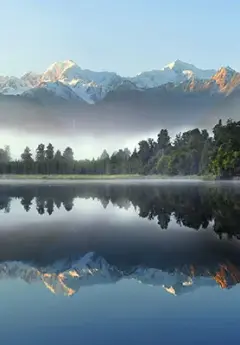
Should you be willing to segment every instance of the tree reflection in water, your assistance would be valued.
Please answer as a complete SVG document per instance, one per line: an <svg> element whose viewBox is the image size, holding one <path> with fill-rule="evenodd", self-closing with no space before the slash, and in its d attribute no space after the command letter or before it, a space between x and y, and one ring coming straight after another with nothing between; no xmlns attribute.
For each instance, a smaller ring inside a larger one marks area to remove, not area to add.
<svg viewBox="0 0 240 345"><path fill-rule="evenodd" d="M221 239L224 233L230 238L234 236L238 238L240 235L240 229L237 224L240 224L240 188L235 183L223 184L205 183L199 184L194 183L180 184L178 183L173 185L166 183L158 185L150 184L122 184L86 183L77 185L47 186L42 185L36 186L13 186L10 188L5 185L0 185L0 210L9 213L11 209L11 201L18 198L24 210L28 213L34 206L40 216L46 213L50 215L60 208L70 212L74 206L74 199L78 198L99 200L105 210L111 204L127 209L133 206L140 217L150 220L156 220L161 229L168 229L169 223L173 217L178 225L188 227L197 230L201 228L206 229L210 224Z"/></svg>

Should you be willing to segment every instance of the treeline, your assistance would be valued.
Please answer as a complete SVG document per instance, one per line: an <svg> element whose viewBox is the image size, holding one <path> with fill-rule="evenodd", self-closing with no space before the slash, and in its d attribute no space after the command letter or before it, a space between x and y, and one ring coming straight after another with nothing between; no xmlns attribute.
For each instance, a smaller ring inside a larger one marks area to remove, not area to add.
<svg viewBox="0 0 240 345"><path fill-rule="evenodd" d="M110 156L105 149L99 159L85 160L75 160L72 148L68 147L63 152L56 150L50 142L46 147L44 144L39 144L34 153L29 147L26 147L19 160L12 160L9 145L0 150L0 174L112 174L138 174L143 175L158 174L174 176L175 175L196 175L213 174L225 178L240 175L240 121L236 122L229 119L226 124L222 124L221 120L213 127L213 136L210 136L206 129L202 130L197 128L178 134L172 141L167 129L162 129L157 136L157 139L149 138L138 143L138 147L131 153L128 148L118 150Z"/></svg>

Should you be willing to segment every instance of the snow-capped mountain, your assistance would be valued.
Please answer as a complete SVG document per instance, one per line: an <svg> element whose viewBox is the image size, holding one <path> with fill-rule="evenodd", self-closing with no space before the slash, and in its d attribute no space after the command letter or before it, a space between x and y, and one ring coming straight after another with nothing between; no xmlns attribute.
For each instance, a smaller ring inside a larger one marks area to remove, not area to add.
<svg viewBox="0 0 240 345"><path fill-rule="evenodd" d="M41 76L40 74L32 73L34 72L29 72L25 74L21 77L21 81L25 83L28 88L31 88L37 86L40 82Z"/></svg>
<svg viewBox="0 0 240 345"><path fill-rule="evenodd" d="M186 63L179 60L177 60L165 66L163 70L165 70L169 69L173 71L177 74L182 74L184 75L189 79L193 77L200 79L206 80L211 78L216 72L216 70L212 69L205 70L197 68L192 64Z"/></svg>
<svg viewBox="0 0 240 345"><path fill-rule="evenodd" d="M39 95L39 89L45 89L53 95L66 99L79 99L91 104L101 101L110 92L126 90L142 90L154 88L170 83L172 83L176 86L184 82L191 80L200 80L204 82L211 80L216 73L216 70L206 70L200 69L191 64L177 60L167 65L161 69L143 72L133 77L122 77L115 73L111 72L97 72L81 68L73 60L65 60L67 61L56 62L51 65L45 72L39 75L32 72L27 73L20 78L12 77L0 77L0 93L7 95L19 95L35 97L35 95Z"/></svg>
<svg viewBox="0 0 240 345"><path fill-rule="evenodd" d="M193 78L203 80L207 80L211 78L216 72L215 70L203 70L198 68L191 64L186 63L179 60L177 60L167 65L163 68L159 70L154 70L141 73L131 79L139 88L153 88L171 82L175 84L178 84L185 81Z"/></svg>
<svg viewBox="0 0 240 345"><path fill-rule="evenodd" d="M43 283L45 287L55 294L62 294L68 296L74 295L81 287L90 286L97 284L114 284L123 279L129 279L134 280L139 283L164 288L169 294L178 295L192 291L203 286L219 286L222 288L228 288L239 283L240 279L239 269L229 263L225 265L220 263L212 269L201 267L195 267L193 272L193 267L183 267L170 272L155 268L140 266L132 267L128 267L123 270L115 266L110 265L104 258L97 255L96 253L91 252L74 261L68 260L58 261L46 267L36 267L30 264L19 262L5 262L0 264L0 279L7 279L20 278L29 283Z"/></svg>
<svg viewBox="0 0 240 345"><path fill-rule="evenodd" d="M22 94L26 91L37 86L40 80L40 75L34 74L36 73L29 72L24 75L20 78L19 78L12 76L8 77L0 76L0 93L7 95L18 95Z"/></svg>
<svg viewBox="0 0 240 345"><path fill-rule="evenodd" d="M88 103L94 103L104 98L107 93L112 90L116 87L121 84L122 78L115 73L109 72L96 72L88 70L84 70L79 67L76 63L71 60L67 60L62 62L57 62L53 64L43 73L41 77L41 81L52 84L57 81L58 83L55 88L60 95L59 88L66 86L72 89L73 92L81 99L82 99Z"/></svg>
<svg viewBox="0 0 240 345"><path fill-rule="evenodd" d="M50 82L40 81L37 86L37 87L32 88L28 88L23 94L25 96L31 98L45 97L48 95L49 97L54 96L59 97L66 100L82 100L72 89L69 85L61 83L60 81Z"/></svg>
<svg viewBox="0 0 240 345"><path fill-rule="evenodd" d="M23 93L31 88L24 80L14 77L7 77L5 78L1 78L0 81L0 90L2 94L9 95L19 95Z"/></svg>
<svg viewBox="0 0 240 345"><path fill-rule="evenodd" d="M209 79L205 80L196 78L195 77L178 84L171 84L172 89L184 92L198 92L205 91L211 94L223 94L228 95L234 90L239 89L240 85L240 73L236 72L236 71L229 67L222 67Z"/></svg>

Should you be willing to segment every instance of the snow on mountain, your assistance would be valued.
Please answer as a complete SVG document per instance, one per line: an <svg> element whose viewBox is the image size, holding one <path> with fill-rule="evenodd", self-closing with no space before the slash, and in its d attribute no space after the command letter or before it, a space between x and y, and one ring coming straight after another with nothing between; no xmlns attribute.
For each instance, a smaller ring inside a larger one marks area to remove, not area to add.
<svg viewBox="0 0 240 345"><path fill-rule="evenodd" d="M15 76L7 77L0 76L0 93L7 95L20 95L34 87L37 86L40 80L40 75L38 75L32 72L31 72L24 74L21 78L13 77Z"/></svg>
<svg viewBox="0 0 240 345"><path fill-rule="evenodd" d="M69 85L73 91L77 96L85 101L90 104L93 104L100 100L104 98L107 93L112 90L106 88L101 85L98 85L93 82L85 82L81 80L75 79L74 79L68 83L66 80L62 80L63 85Z"/></svg>
<svg viewBox="0 0 240 345"><path fill-rule="evenodd" d="M25 82L26 86L30 88L37 86L40 82L41 76L42 75L31 72L29 72L25 74L21 77L21 81Z"/></svg>
<svg viewBox="0 0 240 345"><path fill-rule="evenodd" d="M41 81L49 82L53 82L59 80L64 79L63 75L66 69L67 70L72 68L75 69L79 67L71 60L65 60L67 61L57 62L56 62L49 66L49 68L43 73L41 77Z"/></svg>
<svg viewBox="0 0 240 345"><path fill-rule="evenodd" d="M174 84L177 80L177 76L175 72L170 69L165 69L167 70L162 69L164 70L155 70L143 72L132 78L131 79L132 82L136 84L137 87L144 89L152 88L157 87L161 85L166 84L170 82L174 82Z"/></svg>
<svg viewBox="0 0 240 345"><path fill-rule="evenodd" d="M7 95L19 95L28 90L29 90L30 86L23 80L20 79L22 78L11 77L8 77L0 79L0 93Z"/></svg>
<svg viewBox="0 0 240 345"><path fill-rule="evenodd" d="M177 85L173 83L173 89L184 92L201 92L205 91L211 94L211 95L219 93L223 93L227 95L232 91L240 88L240 74L236 72L236 71L229 67L221 67L211 78L206 80L202 79L198 79L194 77L181 83Z"/></svg>
<svg viewBox="0 0 240 345"><path fill-rule="evenodd" d="M76 63L71 60L67 60L62 62L57 62L51 65L43 74L41 78L42 81L49 82L59 81L63 84L70 87L76 94L80 98L91 104L92 104L104 98L107 93L112 90L120 84L123 79L115 73L111 72L96 72L88 70L84 70L79 67Z"/></svg>
<svg viewBox="0 0 240 345"><path fill-rule="evenodd" d="M184 75L189 79L193 77L197 78L198 79L210 79L216 72L216 70L212 69L205 70L197 68L192 64L186 63L179 60L175 60L175 61L165 66L163 70L168 69L172 70L173 71L178 74L182 74Z"/></svg>
<svg viewBox="0 0 240 345"><path fill-rule="evenodd" d="M140 88L152 88L157 87L164 84L170 83L174 83L178 84L186 80L194 78L206 80L211 78L216 72L215 70L203 70L198 68L191 64L183 62L179 60L177 60L167 65L163 68L159 70L154 70L140 73L135 77L131 78L132 82L133 82Z"/></svg>
<svg viewBox="0 0 240 345"><path fill-rule="evenodd" d="M51 65L42 75L41 80L44 81L57 81L55 80L64 81L69 83L71 82L75 83L77 81L81 81L87 84L100 85L107 88L110 86L115 86L116 82L121 82L122 78L115 73L111 72L95 72L87 69L85 70L81 69L73 60L67 60L62 62L57 62Z"/></svg>
<svg viewBox="0 0 240 345"><path fill-rule="evenodd" d="M82 98L77 95L72 89L71 87L62 83L58 81L54 81L56 82L40 82L37 86L37 87L32 88L28 88L23 94L24 96L36 98L40 98L46 94L46 92L50 95L59 97L66 100L82 100ZM45 93L42 91L46 91Z"/></svg>
<svg viewBox="0 0 240 345"><path fill-rule="evenodd" d="M30 72L20 78L12 77L0 77L0 93L7 95L18 95L23 94L29 96L34 96L39 88L45 88L53 93L57 96L66 99L81 99L88 103L92 104L104 98L107 93L121 84L122 78L115 73L111 72L97 72L81 69L76 63L71 60L65 60L67 61L57 62L53 64L41 75Z"/></svg>
<svg viewBox="0 0 240 345"><path fill-rule="evenodd" d="M30 72L20 78L12 77L4 77L0 76L0 93L7 95L21 95L35 97L35 95L44 94L41 90L46 88L48 96L49 94L66 99L75 99L82 100L90 104L93 104L104 99L109 92L120 91L142 90L154 88L171 83L172 85L177 86L183 84L183 87L190 88L192 92L196 89L207 89L214 84L217 91L224 89L226 83L233 70L227 67L227 77L225 71L220 73L212 69L206 70L200 69L191 64L178 60L171 63L158 70L147 71L130 78L124 78L113 72L97 72L81 68L73 60L64 60L66 61L55 62L41 75ZM235 78L235 84L238 83L238 79ZM187 84L182 83L192 82Z"/></svg>

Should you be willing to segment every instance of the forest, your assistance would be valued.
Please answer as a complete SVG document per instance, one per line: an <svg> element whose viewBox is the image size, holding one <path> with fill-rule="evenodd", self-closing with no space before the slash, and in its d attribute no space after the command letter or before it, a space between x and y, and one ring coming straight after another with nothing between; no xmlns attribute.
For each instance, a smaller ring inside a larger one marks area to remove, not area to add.
<svg viewBox="0 0 240 345"><path fill-rule="evenodd" d="M236 122L229 119L224 125L221 120L214 126L211 134L205 129L201 130L197 128L181 133L177 134L175 138L170 138L169 134L167 129L161 129L158 134L156 139L150 138L142 140L138 143L138 147L131 152L128 148L120 149L110 155L105 149L101 156L97 158L81 160L75 160L72 147L68 147L62 152L54 148L52 144L45 145L41 142L33 152L27 145L19 159L15 160L11 159L11 149L8 145L0 149L0 175L13 174L31 174L50 175L59 174L112 175L166 175L170 176L205 175L211 174L220 178L231 178L236 176L240 176L240 121Z"/></svg>

